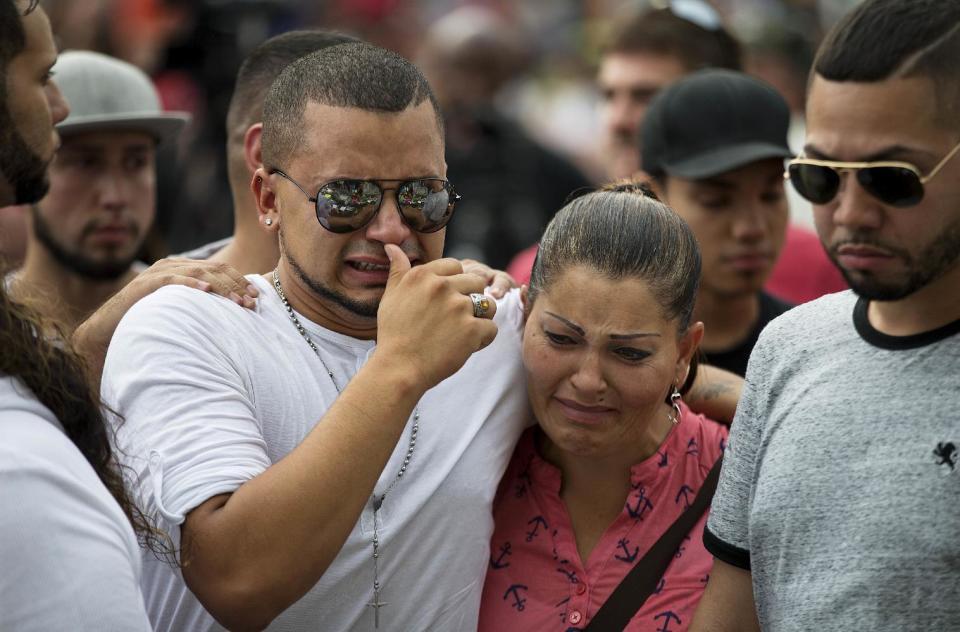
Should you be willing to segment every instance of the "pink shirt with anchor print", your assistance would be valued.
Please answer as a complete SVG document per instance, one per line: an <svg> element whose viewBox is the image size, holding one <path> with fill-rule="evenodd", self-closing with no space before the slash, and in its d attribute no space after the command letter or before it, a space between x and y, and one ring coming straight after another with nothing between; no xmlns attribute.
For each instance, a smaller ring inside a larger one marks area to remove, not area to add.
<svg viewBox="0 0 960 632"><path fill-rule="evenodd" d="M584 628L627 573L693 500L712 466L721 455L728 435L728 427L691 412L684 404L680 420L654 455L631 468L631 489L622 513L606 531L585 562L579 557L569 515L560 496L561 472L539 456L535 443L536 428L527 429L520 441L500 485L494 506L495 530L491 543L491 555L481 605L479 632L528 631L574 632ZM630 632L682 632L688 628L707 581L713 559L701 543L706 513L684 541L658 586L625 629Z"/></svg>

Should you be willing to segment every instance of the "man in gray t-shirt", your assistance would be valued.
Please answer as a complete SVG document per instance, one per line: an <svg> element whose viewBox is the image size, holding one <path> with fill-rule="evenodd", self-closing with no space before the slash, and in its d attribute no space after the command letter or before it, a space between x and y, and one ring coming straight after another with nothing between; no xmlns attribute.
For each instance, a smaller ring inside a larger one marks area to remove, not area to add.
<svg viewBox="0 0 960 632"><path fill-rule="evenodd" d="M828 35L817 57L808 100L807 142L802 157L789 163L790 178L798 192L813 203L820 240L854 291L831 295L788 312L768 325L755 346L704 539L717 561L691 629L696 632L770 630L946 630L960 627L960 286L960 70L960 4L954 0L866 0Z"/></svg>

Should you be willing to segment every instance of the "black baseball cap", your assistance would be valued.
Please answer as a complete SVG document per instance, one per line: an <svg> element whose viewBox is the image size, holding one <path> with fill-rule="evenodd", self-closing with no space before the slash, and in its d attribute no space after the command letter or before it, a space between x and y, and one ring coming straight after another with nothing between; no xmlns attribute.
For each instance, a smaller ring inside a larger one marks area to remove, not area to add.
<svg viewBox="0 0 960 632"><path fill-rule="evenodd" d="M689 179L708 178L763 159L792 157L787 141L791 112L782 96L769 84L743 73L729 70L709 69L696 72L681 79L660 91L648 107L641 129L641 158L643 170L652 177L671 176Z"/></svg>

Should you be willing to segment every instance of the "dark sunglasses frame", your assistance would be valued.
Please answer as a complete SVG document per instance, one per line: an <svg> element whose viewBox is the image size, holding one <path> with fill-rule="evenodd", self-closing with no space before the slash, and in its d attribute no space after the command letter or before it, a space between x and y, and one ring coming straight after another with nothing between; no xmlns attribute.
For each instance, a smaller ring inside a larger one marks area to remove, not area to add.
<svg viewBox="0 0 960 632"><path fill-rule="evenodd" d="M924 185L934 178L942 169L960 150L959 142L926 176L914 164L898 161L851 162L812 159L801 156L789 162L784 175L784 179L789 179L798 193L813 204L826 204L835 199L839 191L842 172L855 172L860 187L885 204L897 207L907 207L917 205L924 197ZM816 167L821 169L819 176L826 186L820 195L806 188L807 178L802 177L801 171L806 167ZM884 187L884 175L889 183L890 175L907 179L902 181L907 184L899 193Z"/></svg>
<svg viewBox="0 0 960 632"><path fill-rule="evenodd" d="M367 226L378 214L382 206L385 191L397 191L397 210L402 222L414 231L422 233L431 233L439 231L447 225L452 217L455 205L463 197L457 193L450 182L441 178L421 178L402 181L395 187L384 187L374 180L365 180L344 178L332 180L320 186L317 195L312 197L301 185L282 170L274 168L267 173L279 175L293 184L306 196L308 201L314 204L316 216L320 225L328 231L340 234L354 232ZM320 193L325 188L336 183L360 183L371 184L379 190L379 199L374 210L357 225L350 224L345 229L337 229L331 225L320 208ZM421 209L400 203L401 192L406 186L424 182L442 183L442 187L448 194L447 211L442 222L430 226L426 229L422 229L405 214L404 208L412 209L422 215Z"/></svg>

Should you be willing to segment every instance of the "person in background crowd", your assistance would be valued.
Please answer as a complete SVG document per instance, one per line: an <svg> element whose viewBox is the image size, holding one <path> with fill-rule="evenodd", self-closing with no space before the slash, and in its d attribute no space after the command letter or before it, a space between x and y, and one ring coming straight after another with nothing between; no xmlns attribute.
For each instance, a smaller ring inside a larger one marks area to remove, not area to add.
<svg viewBox="0 0 960 632"><path fill-rule="evenodd" d="M122 475L114 461L98 398L93 397L79 359L66 346L52 343L43 336L44 327L35 315L9 297L4 284L0 285L0 464L0 628L28 632L66 629L86 631L150 629L138 583L141 565L136 533L146 542L156 542L156 536L124 490ZM36 203L47 190L46 169L59 142L53 125L67 117L68 107L49 73L58 55L45 12L34 3L0 0L0 87L0 161L0 205Z"/></svg>
<svg viewBox="0 0 960 632"><path fill-rule="evenodd" d="M826 249L852 289L797 307L768 325L754 348L704 543L717 559L693 626L699 632L821 629L942 630L955 628L960 616L960 555L955 544L960 538L960 426L957 421L960 362L960 52L960 4L952 0L866 0L829 32L815 60L807 105L807 139L802 156L788 164L790 180L799 193L813 203L817 230Z"/></svg>
<svg viewBox="0 0 960 632"><path fill-rule="evenodd" d="M5 279L12 298L33 304L45 320L58 324L58 332L70 335L76 350L86 359L92 382L99 385L99 371L115 326L129 307L155 289L168 284L181 284L226 296L252 309L257 293L241 275L226 265L174 259L161 260L145 270L134 259L154 213L154 156L156 142L173 137L184 123L184 115L161 113L155 90L143 73L127 63L97 53L78 51L63 53L55 68L64 92L73 105L71 115L57 124L63 142L49 169L49 191L42 199L33 196L27 256L23 267Z"/></svg>
<svg viewBox="0 0 960 632"><path fill-rule="evenodd" d="M581 196L559 211L545 232L524 303L523 361L531 407L539 425L523 433L494 502L495 527L480 616L480 632L508 630L554 630L585 629L621 582L692 503L723 451L728 428L691 412L680 398L696 369L695 354L705 326L693 315L701 266L696 237L680 216L632 184ZM668 551L669 566L650 578L657 591L647 596L629 590L629 610L616 628L632 631L686 630L713 562L701 542L708 500L703 501L701 512L679 535L680 549Z"/></svg>
<svg viewBox="0 0 960 632"><path fill-rule="evenodd" d="M480 260L495 268L504 268L517 253L538 239L554 212L564 204L571 192L590 186L590 181L567 160L530 138L517 123L500 111L495 100L510 81L523 74L532 55L525 34L492 9L478 6L459 7L433 23L427 31L419 57L420 65L435 91L444 115L446 152L449 173L463 195L456 221L448 227L445 245L447 256Z"/></svg>
<svg viewBox="0 0 960 632"><path fill-rule="evenodd" d="M136 263L137 254L154 217L156 193L154 156L157 143L173 139L189 118L186 114L162 112L156 92L146 75L128 63L98 53L72 50L61 55L53 71L60 87L72 108L70 115L56 126L62 143L49 169L50 188L46 196L31 207L27 254L23 267L8 281L13 298L38 305L45 317L61 324L69 332L146 267Z"/></svg>
<svg viewBox="0 0 960 632"><path fill-rule="evenodd" d="M303 30L284 33L268 39L252 51L243 62L237 76L226 119L226 154L234 217L234 235L206 245L181 255L191 259L207 259L228 264L245 275L266 272L274 268L279 258L279 247L276 234L262 227L251 187L254 172L262 166L261 146L263 103L272 82L291 63L304 56L327 47L357 40L344 34L320 30Z"/></svg>
<svg viewBox="0 0 960 632"><path fill-rule="evenodd" d="M702 0L690 0L662 9L648 10L635 15L616 28L602 55L597 81L603 104L601 110L606 142L604 151L609 160L607 173L609 178L640 177L643 141L642 126L647 109L658 91L691 72L707 68L741 70L741 47L725 29L718 14ZM768 275L768 289L771 294L790 303L839 290L845 287L811 231L797 225L788 225L780 261ZM536 251L535 245L522 252L508 265L507 270L519 283L527 282Z"/></svg>
<svg viewBox="0 0 960 632"><path fill-rule="evenodd" d="M640 129L647 107L658 91L689 73L705 68L723 68L741 71L741 49L739 43L724 27L718 15L708 5L688 2L686 6L697 5L698 10L685 12L674 7L644 11L634 15L616 27L602 53L597 78L597 86L601 96L601 116L605 142L604 153L608 161L607 179L633 178L642 169L638 147Z"/></svg>
<svg viewBox="0 0 960 632"><path fill-rule="evenodd" d="M792 154L786 140L791 116L786 102L770 85L734 70L704 70L683 78L660 92L649 106L643 124L643 163L655 192L689 224L697 238L704 263L694 314L707 327L700 347L710 364L744 376L751 350L767 323L791 307L762 290L783 244L788 215L783 176L784 159Z"/></svg>

